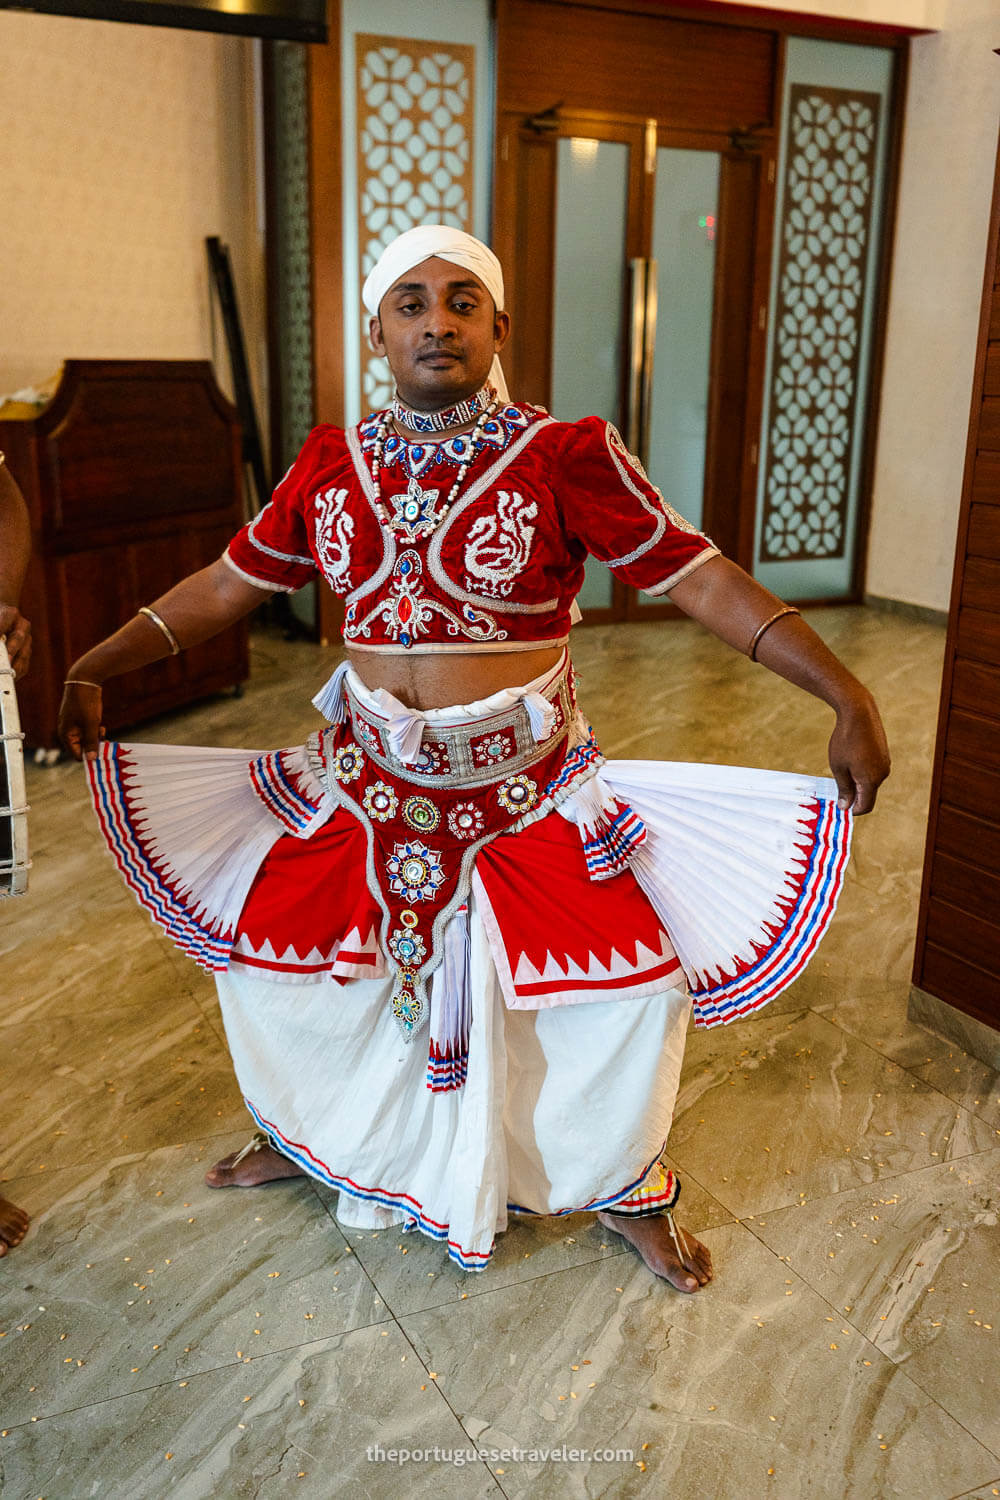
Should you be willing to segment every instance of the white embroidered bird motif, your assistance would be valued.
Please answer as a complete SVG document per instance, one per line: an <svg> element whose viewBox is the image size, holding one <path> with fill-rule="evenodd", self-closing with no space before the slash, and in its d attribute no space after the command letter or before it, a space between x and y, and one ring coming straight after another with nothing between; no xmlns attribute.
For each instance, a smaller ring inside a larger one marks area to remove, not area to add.
<svg viewBox="0 0 1000 1500"><path fill-rule="evenodd" d="M505 597L510 594L516 579L523 571L529 559L536 528L528 524L539 512L536 502L527 500L517 492L498 491L496 496L494 513L479 517L470 528L466 542L464 556L468 587L496 597Z"/></svg>
<svg viewBox="0 0 1000 1500"><path fill-rule="evenodd" d="M349 491L345 488L337 490L331 489L317 495L315 499L316 522L315 526L316 546L326 579L335 592L346 593L351 590L350 571L350 543L356 527L351 516L343 513Z"/></svg>

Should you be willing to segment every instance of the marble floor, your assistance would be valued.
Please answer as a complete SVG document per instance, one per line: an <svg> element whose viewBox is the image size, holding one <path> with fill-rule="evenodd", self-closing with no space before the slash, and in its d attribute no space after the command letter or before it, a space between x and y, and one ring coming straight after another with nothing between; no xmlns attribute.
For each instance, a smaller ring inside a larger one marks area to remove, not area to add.
<svg viewBox="0 0 1000 1500"><path fill-rule="evenodd" d="M201 1184L204 1166L247 1139L248 1120L232 1076L211 981L173 950L126 895L92 825L79 767L30 768L34 868L29 895L2 908L3 1192L34 1215L27 1240L0 1263L0 1490L6 1500L249 1496L622 1497L669 1494L676 1500L986 1499L1000 1494L1000 1077L905 1018L944 632L857 607L814 612L812 622L882 698L896 766L875 815L861 822L840 915L808 974L754 1021L691 1035L669 1152L685 1184L682 1221L710 1244L718 1274L711 1288L687 1298L654 1279L625 1245L587 1217L514 1223L484 1275L464 1276L421 1236L340 1230L327 1191L303 1179L248 1192L212 1192ZM578 630L575 648L584 699L608 755L712 760L822 772L830 714L686 623ZM259 634L245 698L221 698L148 727L134 738L258 746L298 743L318 722L308 700L337 655ZM395 1448L432 1453L403 1467L379 1455ZM473 1449L520 1451L480 1460Z"/></svg>

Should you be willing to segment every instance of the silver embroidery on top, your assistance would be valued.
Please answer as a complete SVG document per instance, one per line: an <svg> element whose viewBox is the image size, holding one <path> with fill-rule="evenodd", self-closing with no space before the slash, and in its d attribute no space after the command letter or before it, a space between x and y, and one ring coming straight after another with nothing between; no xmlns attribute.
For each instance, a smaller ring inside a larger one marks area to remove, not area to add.
<svg viewBox="0 0 1000 1500"><path fill-rule="evenodd" d="M347 600L349 606L383 587L389 577L398 556L394 534L379 523L375 503L375 486L362 453L357 426L346 430L347 447L357 476L382 540L383 554L379 567L360 583Z"/></svg>
<svg viewBox="0 0 1000 1500"><path fill-rule="evenodd" d="M314 496L316 552L325 577L335 592L342 594L350 592L350 544L355 532L355 521L344 509L350 493L347 488L335 489L331 488Z"/></svg>
<svg viewBox="0 0 1000 1500"><path fill-rule="evenodd" d="M352 642L360 638L370 639L373 627L381 627L392 640L407 649L434 629L436 616L443 622L445 636L476 641L504 641L508 635L489 614L474 609L467 604L462 607L460 616L425 590L422 559L414 549L408 549L399 555L392 574L392 592L381 596L366 616L359 618L358 604L349 600L342 633L345 641Z"/></svg>
<svg viewBox="0 0 1000 1500"><path fill-rule="evenodd" d="M518 493L500 490L496 493L494 513L480 516L470 527L464 549L464 564L466 572L466 586L494 597L507 597L528 564L536 528L528 524L539 513L537 504Z"/></svg>
<svg viewBox="0 0 1000 1500"><path fill-rule="evenodd" d="M484 597L461 588L449 577L442 563L442 548L452 529L471 505L490 489L504 470L539 432L554 422L553 418L545 417L521 434L506 450L458 499L432 537L427 552L428 569L436 584L454 598L472 606L488 606L500 614L550 614L559 604L558 596L532 604Z"/></svg>
<svg viewBox="0 0 1000 1500"><path fill-rule="evenodd" d="M314 567L316 561L310 556L304 556L282 552L264 543L257 535L257 528L271 509L274 502L270 500L247 528L247 537L254 547L259 551L275 559L286 562Z"/></svg>
<svg viewBox="0 0 1000 1500"><path fill-rule="evenodd" d="M608 568L626 566L637 560L657 544L665 532L668 519L675 528L689 534L699 534L697 529L671 507L657 488L653 486L658 502L658 507L632 482L629 471L638 475L648 484L650 483L640 460L630 452L617 430L612 424L606 423L605 438L609 453L626 488L638 498L644 509L657 519L653 534L643 543L626 555L606 560Z"/></svg>

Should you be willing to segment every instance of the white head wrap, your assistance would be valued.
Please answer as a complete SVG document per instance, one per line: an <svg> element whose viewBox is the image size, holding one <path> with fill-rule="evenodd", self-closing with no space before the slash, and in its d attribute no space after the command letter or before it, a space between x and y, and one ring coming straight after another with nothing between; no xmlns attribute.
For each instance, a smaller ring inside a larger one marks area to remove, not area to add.
<svg viewBox="0 0 1000 1500"><path fill-rule="evenodd" d="M362 290L362 298L369 315L377 316L381 301L392 286L409 270L433 256L451 262L474 274L487 288L498 311L504 308L503 276L499 260L483 242L460 230L444 225L426 225L411 229L401 234L387 246L365 281ZM495 355L489 377L502 401L509 401L509 395L499 360Z"/></svg>

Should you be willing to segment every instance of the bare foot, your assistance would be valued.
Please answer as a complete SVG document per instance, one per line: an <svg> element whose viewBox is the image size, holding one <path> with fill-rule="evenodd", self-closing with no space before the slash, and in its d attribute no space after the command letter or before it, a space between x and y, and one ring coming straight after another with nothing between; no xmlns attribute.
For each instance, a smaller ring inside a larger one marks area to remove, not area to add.
<svg viewBox="0 0 1000 1500"><path fill-rule="evenodd" d="M642 1217L613 1216L600 1211L596 1217L603 1226L620 1234L636 1249L654 1274L669 1281L678 1290L688 1293L695 1292L712 1280L712 1262L709 1250L689 1233L676 1226L676 1243L670 1229L670 1222L665 1215Z"/></svg>
<svg viewBox="0 0 1000 1500"><path fill-rule="evenodd" d="M273 1181L306 1175L299 1165L273 1148L263 1134L258 1132L246 1146L216 1163L206 1174L205 1181L209 1187L220 1188L229 1186L252 1187Z"/></svg>
<svg viewBox="0 0 1000 1500"><path fill-rule="evenodd" d="M10 1248L15 1247L23 1240L30 1222L28 1214L5 1198L0 1195L0 1257L5 1256Z"/></svg>

